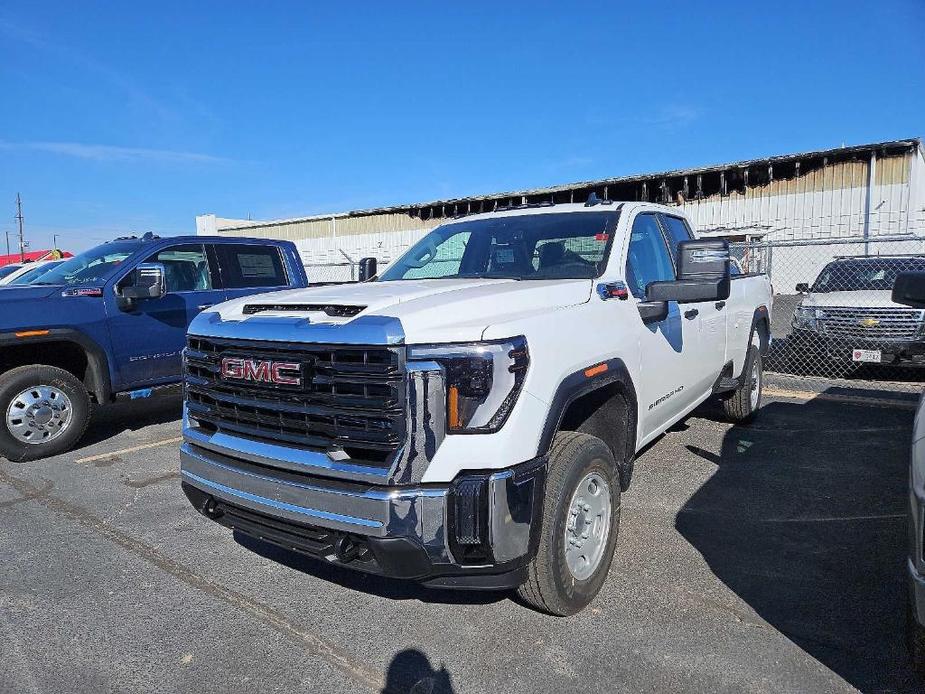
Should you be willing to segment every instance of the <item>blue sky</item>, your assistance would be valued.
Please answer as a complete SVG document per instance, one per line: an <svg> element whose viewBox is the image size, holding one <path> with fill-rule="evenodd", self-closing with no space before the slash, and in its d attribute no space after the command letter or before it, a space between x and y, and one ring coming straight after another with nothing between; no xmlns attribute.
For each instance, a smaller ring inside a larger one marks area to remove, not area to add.
<svg viewBox="0 0 925 694"><path fill-rule="evenodd" d="M61 246L75 251L127 232L194 233L194 215L211 212L230 217L279 218L546 185L922 135L925 123L925 4L920 0L887 2L671 3L382 3L226 2L4 3L0 17L0 232L12 230L15 194L23 195L27 236L35 247L48 247L55 232Z"/></svg>

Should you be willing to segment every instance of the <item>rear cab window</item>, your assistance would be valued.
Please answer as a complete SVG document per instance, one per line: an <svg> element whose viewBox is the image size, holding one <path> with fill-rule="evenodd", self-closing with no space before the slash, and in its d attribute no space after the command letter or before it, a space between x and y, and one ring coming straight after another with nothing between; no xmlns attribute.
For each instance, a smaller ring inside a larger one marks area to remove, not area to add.
<svg viewBox="0 0 925 694"><path fill-rule="evenodd" d="M224 286L228 289L243 288L284 287L290 285L279 247L242 244L216 244L215 249L219 259Z"/></svg>

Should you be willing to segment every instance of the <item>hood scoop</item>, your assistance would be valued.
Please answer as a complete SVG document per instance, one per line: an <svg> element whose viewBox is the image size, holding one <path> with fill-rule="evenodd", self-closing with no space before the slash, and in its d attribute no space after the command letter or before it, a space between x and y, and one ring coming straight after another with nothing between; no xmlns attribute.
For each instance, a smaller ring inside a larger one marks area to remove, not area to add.
<svg viewBox="0 0 925 694"><path fill-rule="evenodd" d="M368 307L360 305L319 304L297 303L262 303L260 304L246 304L241 311L245 315L252 315L264 312L298 312L302 313L311 312L322 312L329 316L347 318L356 316Z"/></svg>

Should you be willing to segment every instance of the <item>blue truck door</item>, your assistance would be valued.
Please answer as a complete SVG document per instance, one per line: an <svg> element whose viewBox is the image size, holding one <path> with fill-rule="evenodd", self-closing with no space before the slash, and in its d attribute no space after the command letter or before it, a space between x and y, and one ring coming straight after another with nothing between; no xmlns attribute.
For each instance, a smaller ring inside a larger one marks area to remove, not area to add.
<svg viewBox="0 0 925 694"><path fill-rule="evenodd" d="M288 267L282 255L282 249L276 245L255 245L243 243L216 243L214 247L220 263L222 280L227 300L249 295L275 291L292 287L305 286L302 277L289 277L295 271Z"/></svg>
<svg viewBox="0 0 925 694"><path fill-rule="evenodd" d="M167 295L157 299L136 300L131 307L118 307L111 316L110 325L115 362L119 373L119 389L177 381L181 372L181 351L185 344L186 331L191 321L201 310L224 300L224 292L219 288L205 248L202 244L180 244L165 247L145 258L142 262L159 262L165 266ZM128 284L133 276L130 271L117 285L117 292L120 285Z"/></svg>

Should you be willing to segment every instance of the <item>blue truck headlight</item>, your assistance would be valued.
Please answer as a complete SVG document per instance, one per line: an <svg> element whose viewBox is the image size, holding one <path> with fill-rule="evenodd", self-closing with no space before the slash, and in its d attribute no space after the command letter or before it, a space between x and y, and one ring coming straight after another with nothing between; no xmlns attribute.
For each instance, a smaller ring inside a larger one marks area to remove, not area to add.
<svg viewBox="0 0 925 694"><path fill-rule="evenodd" d="M521 389L529 362L527 343L523 336L499 341L415 346L408 347L408 360L431 360L441 364L446 374L446 395L447 429L449 433L493 433L501 428L514 405Z"/></svg>

